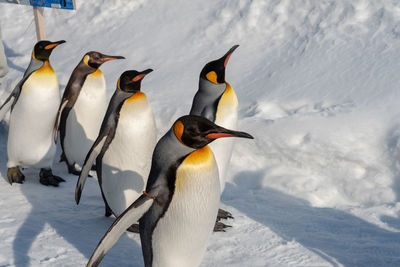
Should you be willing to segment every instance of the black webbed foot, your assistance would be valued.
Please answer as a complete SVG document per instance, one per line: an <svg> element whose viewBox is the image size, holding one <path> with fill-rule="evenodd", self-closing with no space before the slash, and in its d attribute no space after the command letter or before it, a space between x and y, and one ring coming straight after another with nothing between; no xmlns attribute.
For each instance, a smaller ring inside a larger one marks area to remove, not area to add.
<svg viewBox="0 0 400 267"><path fill-rule="evenodd" d="M80 172L75 166L75 163L71 164L70 164L65 160L66 163L68 168L68 173L79 176L81 174L81 170Z"/></svg>
<svg viewBox="0 0 400 267"><path fill-rule="evenodd" d="M64 182L66 181L62 178L58 176L53 175L53 174L51 169L45 169L41 168L39 176L40 176L40 183L44 185L49 186L49 185L57 187L58 186L60 182Z"/></svg>
<svg viewBox="0 0 400 267"><path fill-rule="evenodd" d="M11 167L13 168L9 168L7 172L7 176L10 183L12 186L12 183L17 183L22 184L24 182L25 178L25 177L18 167Z"/></svg>
<svg viewBox="0 0 400 267"><path fill-rule="evenodd" d="M97 167L96 164L93 164L91 168L92 171L97 171Z"/></svg>
<svg viewBox="0 0 400 267"><path fill-rule="evenodd" d="M231 213L222 209L219 209L218 212L217 217L217 221L220 221L222 219L232 219L234 218Z"/></svg>
<svg viewBox="0 0 400 267"><path fill-rule="evenodd" d="M224 224L225 223L219 222L218 221L215 223L214 230L212 231L217 232L226 232L226 230L224 229L228 228L232 227L232 226Z"/></svg>
<svg viewBox="0 0 400 267"><path fill-rule="evenodd" d="M67 162L67 160L64 152L62 152L62 154L60 156L59 162Z"/></svg>

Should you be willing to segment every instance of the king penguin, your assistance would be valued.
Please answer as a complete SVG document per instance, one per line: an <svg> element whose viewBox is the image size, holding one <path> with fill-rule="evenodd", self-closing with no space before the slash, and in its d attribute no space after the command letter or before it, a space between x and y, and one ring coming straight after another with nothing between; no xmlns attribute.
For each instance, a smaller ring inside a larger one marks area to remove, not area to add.
<svg viewBox="0 0 400 267"><path fill-rule="evenodd" d="M54 176L51 169L53 160L56 150L56 146L53 140L53 128L60 99L59 83L56 74L50 64L49 58L54 48L66 41L62 40L56 42L44 41L40 41L35 45L33 49L30 63L22 79L17 85L0 110L1 119L11 107L7 150L8 154L8 160L7 164L8 170L7 174L10 184L15 183L23 183L25 177L19 168L24 167L40 168L40 184L58 186L59 182L65 181L58 176Z"/></svg>
<svg viewBox="0 0 400 267"><path fill-rule="evenodd" d="M85 54L82 59L73 71L65 89L63 95L58 111L55 126L55 143L57 140L57 134L59 129L61 145L63 151L62 158L66 163L68 168L68 172L77 175L80 173L75 166L76 163L82 166L86 155L98 134L106 109L107 102L106 85L103 74L99 68L104 62L117 59L125 59L121 56L113 56L105 55L98 52L92 51Z"/></svg>
<svg viewBox="0 0 400 267"><path fill-rule="evenodd" d="M202 116L225 128L233 129L237 129L238 105L238 100L235 92L229 83L225 81L225 70L230 57L238 45L235 45L222 57L206 64L201 71L199 79L199 88L193 100L192 106L190 111L190 115L195 115ZM217 162L219 174L221 193L224 191L226 173L232 153L234 139L222 139L214 142L210 145ZM233 218L229 212L220 209L218 218ZM225 227L227 225L219 224Z"/></svg>
<svg viewBox="0 0 400 267"><path fill-rule="evenodd" d="M149 69L141 72L132 70L124 72L120 77L117 83L117 88L111 99L98 136L95 142L86 157L76 188L76 201L79 205L82 190L90 169L95 158L96 161L97 176L106 207L106 217L112 213L117 217L127 208L142 194L150 171L151 163L152 153L156 144L156 130L154 116L149 102L145 94L140 91L142 79L153 70Z"/></svg>
<svg viewBox="0 0 400 267"><path fill-rule="evenodd" d="M134 222L139 221L140 236L145 267L186 267L199 266L206 250L208 240L212 232L218 210L220 195L220 186L217 166L212 152L208 145L212 141L222 137L234 137L253 138L249 134L242 132L225 129L200 116L187 115L178 119L171 128L158 142L153 153L151 169L146 187L146 191L117 218L100 242L86 266L97 266L101 260L122 234Z"/></svg>

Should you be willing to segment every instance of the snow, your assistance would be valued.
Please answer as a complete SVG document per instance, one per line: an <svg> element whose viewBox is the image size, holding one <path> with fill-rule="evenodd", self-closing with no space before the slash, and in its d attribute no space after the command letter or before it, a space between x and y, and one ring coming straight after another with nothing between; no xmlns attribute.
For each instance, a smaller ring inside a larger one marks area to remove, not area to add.
<svg viewBox="0 0 400 267"><path fill-rule="evenodd" d="M239 128L252 134L256 140L236 140L226 187L221 199L223 207L232 212L236 219L228 221L233 227L226 232L213 234L202 266L400 266L400 94L400 61L400 4L395 1L342 0L308 1L271 0L171 1L122 1L88 0L79 2L77 11L45 9L47 37L52 40L66 39L67 43L54 50L51 60L63 89L73 69L86 51L95 50L108 54L126 56L126 60L104 64L101 68L106 78L109 96L113 91L118 77L125 69L155 69L143 82L142 88L151 101L160 137L176 118L188 112L197 87L199 73L204 64L223 55L233 44L240 44L228 63L226 79L236 91L239 101ZM27 179L23 185L8 185L6 174L7 119L0 128L0 266L83 266L114 219L103 217L103 206L96 179L88 179L79 207L74 204L74 189L77 178L67 174L66 167L55 159L54 172L68 180L57 189L39 185L37 170L25 169ZM1 3L0 8L0 22L10 68L10 72L0 88L0 102L4 100L27 66L35 37L32 11L30 7ZM103 266L143 266L139 237L127 232L101 262Z"/></svg>

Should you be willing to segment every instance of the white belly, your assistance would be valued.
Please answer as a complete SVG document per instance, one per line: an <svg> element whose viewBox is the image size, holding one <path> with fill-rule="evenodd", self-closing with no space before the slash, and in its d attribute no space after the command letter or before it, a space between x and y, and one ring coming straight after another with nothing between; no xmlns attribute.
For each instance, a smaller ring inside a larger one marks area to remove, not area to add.
<svg viewBox="0 0 400 267"><path fill-rule="evenodd" d="M35 71L28 79L23 86L18 100L11 114L10 119L8 142L7 151L8 149L8 167L20 166L25 167L50 168L52 163L56 148L53 139L53 129L58 108L60 101L60 95L58 81L55 73L51 74L37 74Z"/></svg>
<svg viewBox="0 0 400 267"><path fill-rule="evenodd" d="M231 157L232 152L234 143L234 138L221 138L211 142L210 146L214 154L218 167L219 171L220 183L221 192L223 192L225 186L227 171ZM237 130L237 109L234 107L227 107L228 111L223 113L223 116L217 116L215 122L218 125L231 130Z"/></svg>
<svg viewBox="0 0 400 267"><path fill-rule="evenodd" d="M218 211L220 191L219 185L218 172L213 156L212 158L212 166L205 168L200 167L195 170L192 165L185 169L178 168L177 173L177 177L181 175L180 182L177 181L174 194L168 209L155 228L152 236L153 258L153 266L158 267L192 267L199 266L205 253L208 241L213 229Z"/></svg>
<svg viewBox="0 0 400 267"><path fill-rule="evenodd" d="M116 131L115 136L103 157L102 164L102 188L107 202L115 215L118 216L140 196L146 185L151 166L152 153L156 144L156 129L153 114L150 106L146 99L145 103L125 103L121 109L119 122Z"/></svg>
<svg viewBox="0 0 400 267"><path fill-rule="evenodd" d="M107 101L105 81L103 75L100 75L93 77L89 74L83 86L75 104L70 112L66 122L66 133L64 141L64 151L70 164L74 163L74 162L81 166L83 165L85 158L93 143L97 137L107 108Z"/></svg>

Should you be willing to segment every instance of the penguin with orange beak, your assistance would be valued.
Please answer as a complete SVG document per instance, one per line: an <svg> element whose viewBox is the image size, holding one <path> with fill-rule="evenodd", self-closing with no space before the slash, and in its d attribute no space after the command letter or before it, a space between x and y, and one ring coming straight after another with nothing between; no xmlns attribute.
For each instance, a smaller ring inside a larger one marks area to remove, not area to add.
<svg viewBox="0 0 400 267"><path fill-rule="evenodd" d="M53 42L44 40L37 42L32 51L30 63L22 78L6 101L0 108L0 120L10 108L11 110L7 148L8 156L8 160L7 165L8 169L7 174L10 184L17 183L23 183L25 177L19 167L27 167L40 168L40 183L47 185L57 186L63 179L57 176L53 175L51 168L56 150L56 146L53 137L53 127L55 122L57 110L60 102L60 93L58 80L55 72L49 63L49 58L54 48L65 42L64 40Z"/></svg>
<svg viewBox="0 0 400 267"><path fill-rule="evenodd" d="M113 56L105 55L98 52L92 51L85 54L82 59L73 71L65 89L63 95L58 111L55 126L55 142L57 142L57 135L59 130L62 152L61 161L65 161L68 168L68 172L77 175L80 173L76 167L76 164L82 166L86 155L97 136L107 107L107 98L105 78L99 67L105 62L117 59L125 59L121 56Z"/></svg>
<svg viewBox="0 0 400 267"><path fill-rule="evenodd" d="M117 83L117 87L111 99L99 133L96 140L87 155L83 166L82 171L77 183L75 196L77 204L79 203L84 184L94 161L96 162L97 176L106 209L105 216L113 215L118 216L136 200L141 194L145 187L150 170L152 153L156 144L157 133L152 109L145 93L141 91L141 83L145 76L152 72L152 68L140 72L133 70L125 71L120 77Z"/></svg>
<svg viewBox="0 0 400 267"><path fill-rule="evenodd" d="M235 92L229 83L225 79L225 73L228 62L233 52L237 49L239 45L235 45L220 58L206 64L201 71L199 79L199 88L194 97L190 113L192 115L202 116L225 128L232 129L237 129L238 105L238 100ZM224 191L226 176L233 148L234 140L230 139L222 139L214 142L210 145L217 162L219 174L221 193ZM220 209L218 219L234 218L229 212ZM216 225L216 230L225 228L229 226L219 222Z"/></svg>
<svg viewBox="0 0 400 267"><path fill-rule="evenodd" d="M101 260L130 225L138 220L145 267L176 267L199 266L205 253L209 238L213 230L218 211L220 199L220 185L217 166L213 153L208 145L217 139L230 137L253 138L249 133L230 130L219 126L207 119L199 116L187 115L176 120L169 131L160 139L154 150L152 158L152 164L146 188L142 195L122 213L112 225L98 245L86 266L98 266Z"/></svg>

